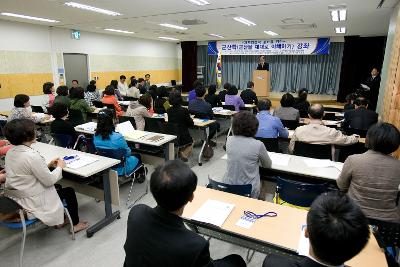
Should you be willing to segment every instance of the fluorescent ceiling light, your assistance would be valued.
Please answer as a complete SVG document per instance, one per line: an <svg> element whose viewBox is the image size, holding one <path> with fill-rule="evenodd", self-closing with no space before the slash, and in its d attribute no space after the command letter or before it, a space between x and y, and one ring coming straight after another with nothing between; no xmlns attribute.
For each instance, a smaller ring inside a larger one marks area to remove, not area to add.
<svg viewBox="0 0 400 267"><path fill-rule="evenodd" d="M337 34L342 34L346 33L346 27L337 27L336 26L335 31Z"/></svg>
<svg viewBox="0 0 400 267"><path fill-rule="evenodd" d="M342 9L338 10L332 10L330 11L331 15L332 22L333 21L335 22L340 21L345 21L346 19L347 12L346 9Z"/></svg>
<svg viewBox="0 0 400 267"><path fill-rule="evenodd" d="M123 14L120 14L120 13L104 9L99 8L86 5L74 2L67 2L63 4L66 5L70 7L78 8L82 9L99 13L114 16L119 16Z"/></svg>
<svg viewBox="0 0 400 267"><path fill-rule="evenodd" d="M123 33L130 34L134 34L134 32L122 30L114 29L107 28L109 29L103 29L106 31L114 32Z"/></svg>
<svg viewBox="0 0 400 267"><path fill-rule="evenodd" d="M347 16L347 12L346 9L341 9L343 10L339 10L339 20L341 21L345 21Z"/></svg>
<svg viewBox="0 0 400 267"><path fill-rule="evenodd" d="M160 26L172 28L180 30L187 30L188 28L181 26L171 24L165 23L161 23L163 24L159 24Z"/></svg>
<svg viewBox="0 0 400 267"><path fill-rule="evenodd" d="M170 40L175 41L179 41L179 39L170 37L165 37L161 36L157 38L160 38L158 39Z"/></svg>
<svg viewBox="0 0 400 267"><path fill-rule="evenodd" d="M263 32L271 36L278 36L279 34L269 30L267 31L265 31Z"/></svg>
<svg viewBox="0 0 400 267"><path fill-rule="evenodd" d="M253 22L242 17L234 17L233 19L238 22L242 23L248 26L255 26L257 25Z"/></svg>
<svg viewBox="0 0 400 267"><path fill-rule="evenodd" d="M39 21L46 22L56 23L61 22L56 20L43 18L30 16L17 14L4 12L5 13L1 13L1 15L6 16L21 18L26 19Z"/></svg>
<svg viewBox="0 0 400 267"><path fill-rule="evenodd" d="M226 38L224 36L216 34L212 34L212 33L207 35L211 36L223 39L224 38Z"/></svg>
<svg viewBox="0 0 400 267"><path fill-rule="evenodd" d="M210 3L208 1L202 0L184 0L186 1L199 6L209 5Z"/></svg>

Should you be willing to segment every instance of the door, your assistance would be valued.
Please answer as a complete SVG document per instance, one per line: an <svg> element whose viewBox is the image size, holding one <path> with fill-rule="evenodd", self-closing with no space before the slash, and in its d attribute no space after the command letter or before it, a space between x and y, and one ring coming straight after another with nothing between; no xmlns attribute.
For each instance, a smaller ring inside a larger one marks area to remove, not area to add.
<svg viewBox="0 0 400 267"><path fill-rule="evenodd" d="M87 86L89 82L88 70L88 66L87 55L85 54L68 53L64 53L63 55L65 72L66 84L69 87L73 86L72 85L72 80L78 80L80 86L86 89Z"/></svg>

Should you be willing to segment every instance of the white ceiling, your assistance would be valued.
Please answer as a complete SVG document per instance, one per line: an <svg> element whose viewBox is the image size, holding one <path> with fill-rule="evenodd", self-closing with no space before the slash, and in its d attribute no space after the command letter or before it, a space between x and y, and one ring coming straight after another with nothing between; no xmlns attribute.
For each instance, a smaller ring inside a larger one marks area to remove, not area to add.
<svg viewBox="0 0 400 267"><path fill-rule="evenodd" d="M59 20L60 22L55 24L29 21L22 19L0 16L0 19L33 23L44 25L53 25L58 27L110 34L127 35L118 33L109 33L102 29L109 28L132 31L137 33L131 36L156 40L158 36L165 36L178 38L182 41L199 41L219 39L205 35L211 33L223 35L228 39L265 39L271 37L263 33L264 30L271 30L280 34L277 38L332 36L339 36L334 33L334 26L346 26L347 30L346 35L378 36L387 34L390 16L398 0L386 0L382 8L377 9L380 0L207 0L212 4L204 6L197 6L182 0L67 0L115 11L124 15L114 17L69 7L62 4L68 1L54 0L0 0L0 12L7 12ZM328 5L337 5L340 4L347 4L347 21L338 23L331 22ZM317 28L290 30L284 30L280 28L285 18L300 18L307 24L315 24ZM171 23L180 25L184 19L199 19L207 22L207 24L188 26L189 30L181 31L166 28L158 25L162 23ZM252 28L231 19L233 15L242 16L254 22L258 25Z"/></svg>

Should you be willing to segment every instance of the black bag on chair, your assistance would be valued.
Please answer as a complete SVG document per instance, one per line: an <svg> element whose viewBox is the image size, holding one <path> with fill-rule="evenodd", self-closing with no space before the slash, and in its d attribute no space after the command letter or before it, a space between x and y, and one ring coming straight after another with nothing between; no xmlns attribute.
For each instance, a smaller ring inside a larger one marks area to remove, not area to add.
<svg viewBox="0 0 400 267"><path fill-rule="evenodd" d="M212 146L207 142L205 145L205 146L202 153L203 158L207 161L213 157L214 153Z"/></svg>

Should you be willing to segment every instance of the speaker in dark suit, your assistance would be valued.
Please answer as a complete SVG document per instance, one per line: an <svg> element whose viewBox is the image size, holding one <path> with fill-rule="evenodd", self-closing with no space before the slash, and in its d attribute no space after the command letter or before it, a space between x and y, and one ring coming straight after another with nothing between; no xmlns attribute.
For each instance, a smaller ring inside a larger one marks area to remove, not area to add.
<svg viewBox="0 0 400 267"><path fill-rule="evenodd" d="M269 64L265 62L265 56L260 56L258 65L257 66L257 70L265 70L269 71Z"/></svg>
<svg viewBox="0 0 400 267"><path fill-rule="evenodd" d="M371 72L371 76L367 78L364 84L369 87L369 90L365 92L364 96L368 98L370 102L369 107L369 109L374 110L376 109L376 106L378 98L380 85L381 79L379 70L377 68L373 68Z"/></svg>
<svg viewBox="0 0 400 267"><path fill-rule="evenodd" d="M367 109L368 104L368 100L362 98L358 98L354 101L355 109L345 112L344 117L343 127L346 131L350 133L350 129L361 130L369 130L370 126L378 122L378 115L375 111Z"/></svg>
<svg viewBox="0 0 400 267"><path fill-rule="evenodd" d="M215 260L211 259L209 249L209 242L202 237L191 231L186 228L181 217L186 204L194 198L193 192L195 191L197 184L197 176L186 164L179 160L172 160L156 168L151 177L150 184L151 191L158 205L157 207L152 208L142 204L134 206L129 213L127 225L127 237L124 247L126 255L125 260L124 267L157 267L161 266L170 267L186 267L190 266L195 267L221 267L230 266L245 267L246 264L240 255L231 255L219 260Z"/></svg>

